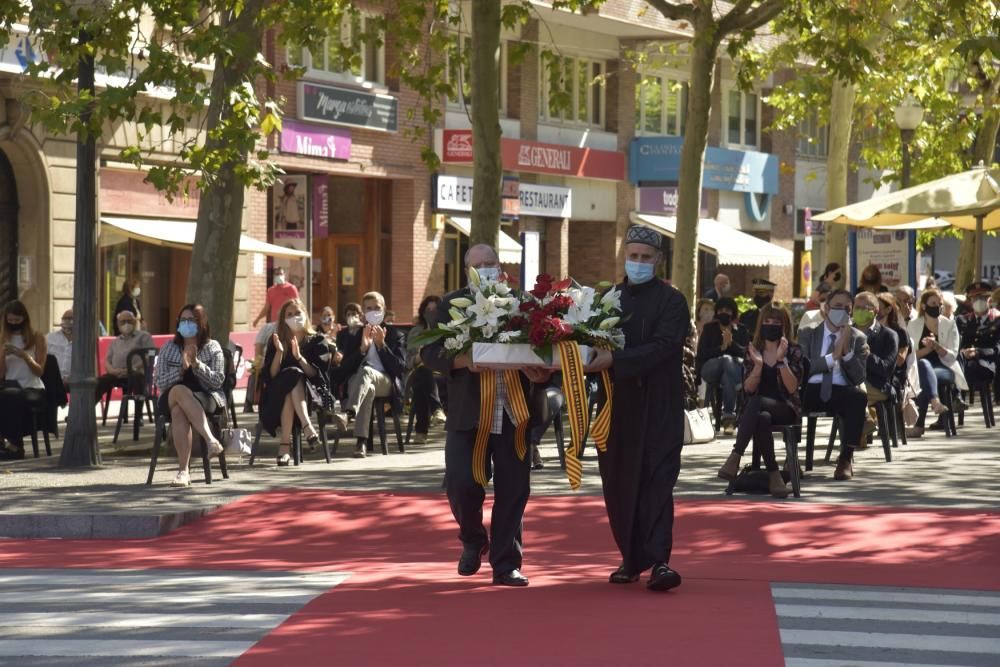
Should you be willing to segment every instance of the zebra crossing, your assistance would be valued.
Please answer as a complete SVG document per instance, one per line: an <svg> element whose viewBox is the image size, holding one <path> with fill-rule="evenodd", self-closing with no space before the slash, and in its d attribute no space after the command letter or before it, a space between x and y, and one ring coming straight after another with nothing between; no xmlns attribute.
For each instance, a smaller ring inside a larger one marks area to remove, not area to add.
<svg viewBox="0 0 1000 667"><path fill-rule="evenodd" d="M772 584L771 588L787 667L995 667L1000 664L1000 593L963 590L803 584Z"/></svg>
<svg viewBox="0 0 1000 667"><path fill-rule="evenodd" d="M147 667L192 665L208 667L227 665L314 598L343 582L350 575L336 572L317 573L238 571L60 569L56 570L25 570L0 571L0 665L24 667L98 666L120 667L140 665Z"/></svg>

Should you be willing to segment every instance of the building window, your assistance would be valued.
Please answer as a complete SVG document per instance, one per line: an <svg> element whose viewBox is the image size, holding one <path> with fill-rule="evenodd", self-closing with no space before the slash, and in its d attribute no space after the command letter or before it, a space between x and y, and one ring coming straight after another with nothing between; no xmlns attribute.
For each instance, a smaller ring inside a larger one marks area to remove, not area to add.
<svg viewBox="0 0 1000 667"><path fill-rule="evenodd" d="M448 107L458 107L471 106L471 73L472 41L469 35L455 35L449 45L447 55L447 75L449 84L455 83L454 89L448 93ZM498 99L501 116L505 115L506 104L507 54L507 45L505 41L501 41L498 57Z"/></svg>
<svg viewBox="0 0 1000 667"><path fill-rule="evenodd" d="M746 93L734 89L729 91L727 99L727 144L751 147L758 147L759 123L759 97L754 93Z"/></svg>
<svg viewBox="0 0 1000 667"><path fill-rule="evenodd" d="M570 56L551 55L543 57L541 69L540 94L540 117L544 120L583 125L593 127L603 127L604 121L605 92L604 83L605 66L603 62Z"/></svg>
<svg viewBox="0 0 1000 667"><path fill-rule="evenodd" d="M636 90L636 134L641 135L645 134L683 136L688 98L688 84L679 80L658 76L644 76Z"/></svg>
<svg viewBox="0 0 1000 667"><path fill-rule="evenodd" d="M804 157L825 159L828 154L828 127L819 125L818 115L814 111L798 125L797 155Z"/></svg>
<svg viewBox="0 0 1000 667"><path fill-rule="evenodd" d="M365 39L365 32L370 29L369 19L362 15L344 16L339 34L330 35L313 51L292 45L288 49L288 61L291 66L306 68L306 76L341 81L354 84L385 84L385 58L384 45L380 39Z"/></svg>

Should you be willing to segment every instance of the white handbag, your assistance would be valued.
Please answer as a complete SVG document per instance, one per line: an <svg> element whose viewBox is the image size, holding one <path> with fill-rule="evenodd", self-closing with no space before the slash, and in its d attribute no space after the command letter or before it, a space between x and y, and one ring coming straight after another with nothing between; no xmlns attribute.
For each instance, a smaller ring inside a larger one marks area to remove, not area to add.
<svg viewBox="0 0 1000 667"><path fill-rule="evenodd" d="M710 442L715 439L715 431L711 412L709 408L699 408L685 411L685 427L683 444L698 444Z"/></svg>
<svg viewBox="0 0 1000 667"><path fill-rule="evenodd" d="M252 449L251 438L249 430L244 428L239 428L235 429L223 429L222 437L225 454L238 456L245 455L249 455Z"/></svg>

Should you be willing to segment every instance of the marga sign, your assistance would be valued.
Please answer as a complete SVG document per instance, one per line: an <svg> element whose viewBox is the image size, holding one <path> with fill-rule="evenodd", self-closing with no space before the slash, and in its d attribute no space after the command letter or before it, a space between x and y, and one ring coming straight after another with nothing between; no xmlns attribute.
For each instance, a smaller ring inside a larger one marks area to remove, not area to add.
<svg viewBox="0 0 1000 667"><path fill-rule="evenodd" d="M501 142L502 162L505 171L547 174L575 177L616 180L625 180L625 154L620 152L503 138ZM443 163L469 163L473 162L472 130L443 130Z"/></svg>

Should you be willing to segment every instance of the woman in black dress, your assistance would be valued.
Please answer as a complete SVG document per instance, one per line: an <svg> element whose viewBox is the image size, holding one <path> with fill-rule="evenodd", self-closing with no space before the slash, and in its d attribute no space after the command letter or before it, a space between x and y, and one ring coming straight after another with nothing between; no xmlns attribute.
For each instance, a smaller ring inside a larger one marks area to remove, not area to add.
<svg viewBox="0 0 1000 667"><path fill-rule="evenodd" d="M280 425L281 439L277 460L278 466L288 466L290 461L289 452L295 418L299 420L310 448L314 448L319 438L309 416L310 404L332 411L333 401L327 385L324 357L328 358L330 353L323 335L316 332L310 325L303 302L297 298L285 303L280 310L276 330L267 345L261 376L263 387L260 405L260 419L264 429L273 436Z"/></svg>
<svg viewBox="0 0 1000 667"><path fill-rule="evenodd" d="M783 498L789 493L779 470L774 451L773 425L795 424L802 416L798 389L803 376L802 349L792 343L790 314L781 304L772 302L761 309L756 331L744 361L744 393L747 398L740 420L733 451L718 473L718 477L732 481L738 475L740 459L750 441L754 440L769 472L769 490L774 497Z"/></svg>

